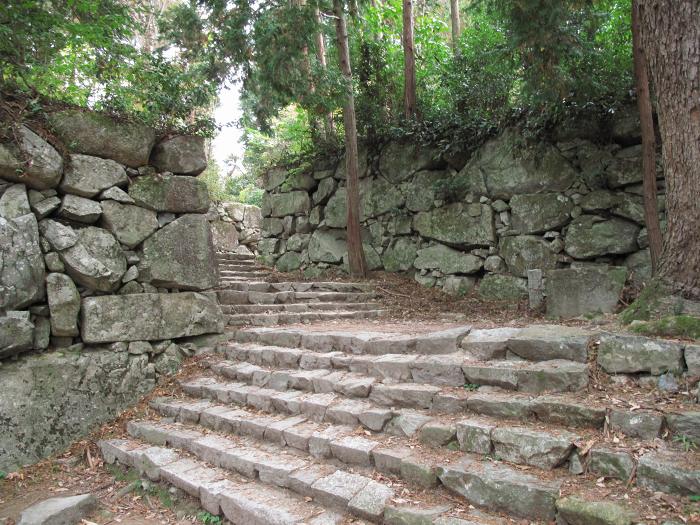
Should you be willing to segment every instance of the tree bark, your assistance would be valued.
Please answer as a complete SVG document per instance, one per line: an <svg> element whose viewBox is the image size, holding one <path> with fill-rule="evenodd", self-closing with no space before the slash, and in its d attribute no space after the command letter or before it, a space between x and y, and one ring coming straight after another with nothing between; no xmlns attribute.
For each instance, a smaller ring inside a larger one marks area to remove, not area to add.
<svg viewBox="0 0 700 525"><path fill-rule="evenodd" d="M666 186L666 198L668 222L659 267L659 278L674 293L691 300L700 300L700 4L697 0L640 0L641 41L648 61L650 75L656 91Z"/></svg>
<svg viewBox="0 0 700 525"><path fill-rule="evenodd" d="M346 148L347 212L347 238L348 258L350 274L354 276L365 277L367 273L367 267L361 237L359 205L359 188L358 151L356 121L354 98L352 84L352 73L349 50L347 26L342 0L333 0L338 51L341 70L346 82L347 93L343 112L344 120Z"/></svg>
<svg viewBox="0 0 700 525"><path fill-rule="evenodd" d="M317 59L321 67L325 71L327 68L326 51L324 37L321 28L321 16L319 8L317 6L314 10L314 17L318 29L315 36L316 42L316 51ZM335 130L332 113L329 112L324 115L324 132L326 140L330 140L333 136Z"/></svg>
<svg viewBox="0 0 700 525"><path fill-rule="evenodd" d="M643 155L642 159L644 215L648 233L649 247L652 269L652 275L656 275L661 255L663 240L658 215L656 173L656 140L653 121L653 117L646 57L640 39L639 0L633 0L632 11L633 56L637 95L637 100L640 117L642 138Z"/></svg>
<svg viewBox="0 0 700 525"><path fill-rule="evenodd" d="M413 0L403 0L403 35L404 65L404 98L405 118L411 119L416 117L416 82L415 59L414 41L413 24Z"/></svg>
<svg viewBox="0 0 700 525"><path fill-rule="evenodd" d="M451 23L452 43L453 51L455 55L459 55L459 41L461 33L460 9L459 0L450 0L451 16Z"/></svg>

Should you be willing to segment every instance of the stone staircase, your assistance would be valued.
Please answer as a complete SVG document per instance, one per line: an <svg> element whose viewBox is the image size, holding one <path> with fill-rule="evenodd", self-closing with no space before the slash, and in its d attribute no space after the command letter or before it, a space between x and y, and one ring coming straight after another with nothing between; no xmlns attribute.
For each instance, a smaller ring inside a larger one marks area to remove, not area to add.
<svg viewBox="0 0 700 525"><path fill-rule="evenodd" d="M157 415L149 420L128 422L129 439L101 442L104 459L138 469L149 478L169 482L199 499L204 508L237 524L323 524L358 523L462 525L555 521L562 525L654 523L674 518L679 508L687 510L700 490L700 454L675 442L700 442L697 405L641 402L637 392L627 399L621 391L607 396L590 379L600 373L596 364L597 334L565 327L480 330L458 327L437 331L328 330L318 325L302 328L253 327L236 331L232 340L208 357L203 375L181 381L184 397L157 398L150 403Z"/></svg>
<svg viewBox="0 0 700 525"><path fill-rule="evenodd" d="M271 272L265 267L258 265L253 255L228 254L218 253L217 258L220 277L220 286L217 292L219 302L230 326L235 327L247 325L258 326L272 326L320 321L348 319L371 319L379 317L383 312L380 305L372 300L375 296L371 285L363 283L325 282L268 282Z"/></svg>

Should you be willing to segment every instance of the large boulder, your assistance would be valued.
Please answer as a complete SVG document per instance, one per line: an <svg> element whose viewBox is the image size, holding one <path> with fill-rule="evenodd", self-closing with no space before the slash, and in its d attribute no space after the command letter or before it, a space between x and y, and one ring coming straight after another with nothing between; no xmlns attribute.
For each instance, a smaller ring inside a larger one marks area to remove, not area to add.
<svg viewBox="0 0 700 525"><path fill-rule="evenodd" d="M469 247L489 246L494 244L496 240L492 209L489 205L455 203L427 212L421 212L415 215L413 221L413 228L423 236L447 243Z"/></svg>
<svg viewBox="0 0 700 525"><path fill-rule="evenodd" d="M488 274L480 281L478 293L481 297L488 301L516 301L527 297L527 281L522 278L510 275L492 274Z"/></svg>
<svg viewBox="0 0 700 525"><path fill-rule="evenodd" d="M217 252L233 252L238 245L238 231L233 223L218 221L214 221L210 223L213 244Z"/></svg>
<svg viewBox="0 0 700 525"><path fill-rule="evenodd" d="M381 177L364 179L360 184L360 192L361 220L376 217L392 211L401 209L404 205L405 199L398 186Z"/></svg>
<svg viewBox="0 0 700 525"><path fill-rule="evenodd" d="M324 217L325 225L330 228L344 228L347 223L347 191L345 187L339 187L329 199L324 211ZM360 209L360 214L362 217L362 209Z"/></svg>
<svg viewBox="0 0 700 525"><path fill-rule="evenodd" d="M527 235L517 236L503 237L500 242L499 253L504 260L511 274L522 277L527 277L527 270L534 269L548 270L556 267L558 258L556 253L551 250L549 244L539 237Z"/></svg>
<svg viewBox="0 0 700 525"><path fill-rule="evenodd" d="M171 339L211 333L222 333L224 328L224 319L219 305L207 295L194 292L181 292L183 293L112 295L83 298L81 312L81 336L85 343L101 343L121 341L147 341Z"/></svg>
<svg viewBox="0 0 700 525"><path fill-rule="evenodd" d="M190 214L181 217L165 226L146 240L143 245L139 271L140 279L160 287L171 287L187 290L203 290L213 288L218 282L218 274L215 262L215 255L210 226L204 215Z"/></svg>
<svg viewBox="0 0 700 525"><path fill-rule="evenodd" d="M63 160L59 153L43 139L25 126L21 126L18 131L19 144L12 142L0 143L0 178L10 181L19 182L38 190L53 188L59 184L63 170Z"/></svg>
<svg viewBox="0 0 700 525"><path fill-rule="evenodd" d="M391 142L381 152L379 163L379 169L383 176L390 182L394 184L407 180L419 171L424 170L438 168L441 163L439 157L439 152L431 148L422 146L414 143L407 143Z"/></svg>
<svg viewBox="0 0 700 525"><path fill-rule="evenodd" d="M345 232L342 230L316 230L310 238L308 251L310 260L314 262L337 263L342 262L344 255L347 251Z"/></svg>
<svg viewBox="0 0 700 525"><path fill-rule="evenodd" d="M363 144L359 144L358 151L358 177L362 178L369 174L368 165L368 154L367 147ZM330 171L335 179L340 180L346 180L346 160L344 154L335 166L335 172ZM315 173L315 178L318 178L320 174L326 174L329 172L323 169L323 171Z"/></svg>
<svg viewBox="0 0 700 525"><path fill-rule="evenodd" d="M162 172L171 172L176 174L191 175L197 175L203 172L207 166L207 160L205 140L203 137L195 136L176 136L166 139L157 144L153 150L150 163Z"/></svg>
<svg viewBox="0 0 700 525"><path fill-rule="evenodd" d="M89 289L107 292L115 290L127 268L126 259L118 242L111 233L103 229L90 226L76 231L78 241L72 246L58 253L65 266L67 272L75 282Z"/></svg>
<svg viewBox="0 0 700 525"><path fill-rule="evenodd" d="M82 223L90 224L96 222L102 213L102 206L98 202L82 197L70 194L66 194L63 198L61 206L58 211L58 216L64 219Z"/></svg>
<svg viewBox="0 0 700 525"><path fill-rule="evenodd" d="M159 226L156 212L137 206L128 204L124 204L111 200L102 201L102 225L113 234L121 243L130 248L134 248L142 242L157 230Z"/></svg>
<svg viewBox="0 0 700 525"><path fill-rule="evenodd" d="M283 272L289 272L297 270L301 267L302 261L301 256L299 253L291 251L286 252L276 261L275 266L278 271Z"/></svg>
<svg viewBox="0 0 700 525"><path fill-rule="evenodd" d="M306 215L310 209L311 203L308 193L305 191L293 191L285 193L273 194L265 193L263 200L263 216L282 217L292 215Z"/></svg>
<svg viewBox="0 0 700 525"><path fill-rule="evenodd" d="M605 334L600 337L597 361L600 366L607 372L611 374L624 373L650 373L654 375L660 375L668 372L679 373L683 371L683 346L675 342L630 335Z"/></svg>
<svg viewBox="0 0 700 525"><path fill-rule="evenodd" d="M72 280L67 275L60 273L50 273L47 278L47 294L50 312L51 332L53 336L66 336L71 337L79 335L78 324L78 316L80 308L80 296L76 287Z"/></svg>
<svg viewBox="0 0 700 525"><path fill-rule="evenodd" d="M160 212L185 213L206 213L209 209L210 202L208 190L206 184L200 179L188 176L181 176L160 174L137 177L129 187L129 195L135 200L137 204L146 208Z"/></svg>
<svg viewBox="0 0 700 525"><path fill-rule="evenodd" d="M573 205L570 199L564 195L556 193L545 193L541 194L534 194L514 195L510 202L513 229L523 234L541 233L558 228L566 224L569 220Z"/></svg>
<svg viewBox="0 0 700 525"><path fill-rule="evenodd" d="M68 147L71 152L93 155L114 160L122 164L133 167L137 167L148 164L149 157L156 138L154 130L140 124L118 121L105 115L93 112L74 110L65 110L49 114L49 121L56 133Z"/></svg>
<svg viewBox="0 0 700 525"><path fill-rule="evenodd" d="M623 219L617 218L606 220L599 216L583 215L572 221L566 234L565 245L566 254L578 259L586 259L611 254L627 254L638 250L637 237L640 230L639 226Z"/></svg>
<svg viewBox="0 0 700 525"><path fill-rule="evenodd" d="M0 317L0 359L33 349L35 326L30 320L28 315L21 315L26 312L18 312L10 311Z"/></svg>
<svg viewBox="0 0 700 525"><path fill-rule="evenodd" d="M432 246L418 250L414 265L417 269L434 270L438 270L445 274L470 274L478 272L482 268L483 264L482 259L474 255L459 251L440 244L437 244Z"/></svg>
<svg viewBox="0 0 700 525"><path fill-rule="evenodd" d="M493 198L507 200L515 195L537 193L545 191L564 191L574 183L577 177L575 170L555 147L542 143L536 147L527 146L517 130L509 129L498 137L488 142L475 153L459 175L466 185L468 190L478 194L487 194Z"/></svg>
<svg viewBox="0 0 700 525"><path fill-rule="evenodd" d="M546 273L545 287L547 316L558 318L571 318L589 314L610 313L616 310L625 283L628 269L622 267L594 266L579 267L551 270Z"/></svg>
<svg viewBox="0 0 700 525"><path fill-rule="evenodd" d="M78 235L71 227L51 219L44 219L39 224L39 228L41 235L49 244L52 249L59 252L67 249L75 245L78 241Z"/></svg>
<svg viewBox="0 0 700 525"><path fill-rule="evenodd" d="M70 162L66 168L65 174L60 186L61 191L89 198L95 197L102 191L115 186L125 186L128 181L124 168L118 163L112 160L86 155L75 154L70 156Z"/></svg>
<svg viewBox="0 0 700 525"><path fill-rule="evenodd" d="M605 171L605 176L607 184L611 189L638 183L642 181L642 151L641 146L632 146L619 151L609 163Z"/></svg>
<svg viewBox="0 0 700 525"><path fill-rule="evenodd" d="M437 197L436 192L438 185L449 177L448 173L444 171L433 171L426 170L416 173L412 180L404 184L402 189L406 197L406 208L413 212L426 211L432 208Z"/></svg>
<svg viewBox="0 0 700 525"><path fill-rule="evenodd" d="M417 250L415 241L409 237L397 237L386 249L382 255L381 259L384 269L389 272L407 271L412 267L416 258Z"/></svg>
<svg viewBox="0 0 700 525"><path fill-rule="evenodd" d="M0 271L0 310L12 310L26 307L44 298L44 279L45 271L43 257L40 246L40 237L36 218L30 211L24 186L18 184L7 189L0 200Z"/></svg>

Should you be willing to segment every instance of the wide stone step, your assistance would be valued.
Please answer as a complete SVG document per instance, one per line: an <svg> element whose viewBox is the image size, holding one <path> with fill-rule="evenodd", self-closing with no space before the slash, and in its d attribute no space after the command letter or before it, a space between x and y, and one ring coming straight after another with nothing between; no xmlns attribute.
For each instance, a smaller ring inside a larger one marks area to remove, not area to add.
<svg viewBox="0 0 700 525"><path fill-rule="evenodd" d="M272 293L293 291L300 292L308 292L312 291L323 292L358 292L373 293L373 288L371 284L367 283L327 282L301 282L297 281L273 282L251 281L244 283L238 283L232 286L228 289L239 291L251 291Z"/></svg>
<svg viewBox="0 0 700 525"><path fill-rule="evenodd" d="M411 493L414 508L397 507L393 501L396 495L391 483L383 479L376 480L371 477L371 470L351 471L324 461L331 446L331 433L313 437L314 445L302 452L301 447L294 448L286 446L284 434L293 435L281 427L270 431L279 437L277 444L265 444L256 439L245 438L213 432L204 433L191 426L145 422L129 422L128 431L134 437L157 446L167 445L193 454L198 462L251 479L258 479L257 484L266 489L270 487L285 489L282 496L292 492L303 498L318 514L318 506L375 523L398 524L427 522L415 520L422 515L431 517L431 523L456 523L447 518L455 510L472 524L490 524L503 523L501 519L468 509L466 505L453 504L441 491L430 495L429 503L421 504L422 497L415 492ZM309 524L340 523L337 521L308 521ZM265 523L302 523L302 521L266 521ZM299 439L290 438L298 445ZM102 449L110 448L107 442Z"/></svg>
<svg viewBox="0 0 700 525"><path fill-rule="evenodd" d="M231 271L236 272L261 271L266 269L265 268L255 264L256 263L244 264L231 264L219 263L218 268L220 273L229 272Z"/></svg>
<svg viewBox="0 0 700 525"><path fill-rule="evenodd" d="M256 259L255 255L246 254L224 253L216 253L216 260L227 261L255 261Z"/></svg>
<svg viewBox="0 0 700 525"><path fill-rule="evenodd" d="M242 279L253 279L264 278L270 275L269 271L252 270L248 271L226 271L220 272L220 281L224 283L230 281L236 281Z"/></svg>
<svg viewBox="0 0 700 525"><path fill-rule="evenodd" d="M243 305L222 305L222 312L225 314L252 314L278 312L299 313L313 311L349 310L373 310L380 309L381 304L372 302L359 303L327 302L316 303L267 304Z"/></svg>
<svg viewBox="0 0 700 525"><path fill-rule="evenodd" d="M221 289L216 292L221 305L255 304L282 304L308 302L366 302L374 299L374 294L362 292L333 292L313 291L309 292L291 291L270 292L244 291Z"/></svg>
<svg viewBox="0 0 700 525"><path fill-rule="evenodd" d="M176 450L132 440L108 440L99 444L106 462L111 464L116 462L136 470L153 481L164 481L182 490L199 501L204 510L216 516L224 516L234 525L258 525L303 523L314 524L341 524L346 517L341 514L327 509L286 488L252 479L242 482L220 461L216 467L211 463L189 457ZM202 442L201 451L205 450Z"/></svg>
<svg viewBox="0 0 700 525"><path fill-rule="evenodd" d="M226 316L228 326L274 326L288 324L310 323L319 321L345 319L374 319L379 317L385 312L382 310L337 310L320 312L280 313L236 314Z"/></svg>
<svg viewBox="0 0 700 525"><path fill-rule="evenodd" d="M174 443L211 464L234 470L242 475L253 477L257 474L262 480L295 490L296 480L302 472L306 473L313 465L323 473L329 472L330 479L322 483L315 477L308 493L300 492L325 505L360 516L349 501L352 493L338 501L329 495L337 492L339 479L357 490L369 483L371 471L397 476L407 483L428 488L438 487L438 473L442 473L440 462L421 457L414 451L408 451L377 445L362 437L343 434L352 430L341 427L327 427L320 431L297 420L296 425L286 426L294 421L260 421L264 426L262 437L267 432L272 438L267 448L259 443L261 430L242 430L254 435L247 439L217 432L205 434L189 426L129 422L128 429L132 436L155 444ZM551 520L556 516L556 503L562 481L547 481L505 465L493 466L466 455L457 465L470 463L474 483L491 489L461 493L469 503L482 507L508 513L514 516ZM361 517L380 523L395 492L386 484L375 481L372 487L376 497L380 495L381 505L374 504L375 510ZM248 425L243 415L219 413L228 422L222 423L226 429L243 428ZM347 468L332 467L329 459L348 465L346 461L353 460L358 471L369 475L351 474ZM305 454L292 459L285 453L289 448ZM456 492L451 479L444 475L449 482L448 488ZM415 523L400 521L394 523Z"/></svg>
<svg viewBox="0 0 700 525"><path fill-rule="evenodd" d="M424 444L413 446L414 457L433 454L434 449L445 446L482 456L494 456L515 464L526 465L548 470L567 465L572 454L577 454L575 445L582 437L562 430L543 431L532 428L500 424L493 420L482 418L447 420L423 418L422 424L415 429L415 436ZM370 404L357 401L344 400L329 406L322 416L316 406L307 413L302 399L299 414L288 417L278 414L262 416L244 409L231 410L227 405L197 401L177 400L173 398L159 398L151 403L152 407L164 415L182 422L199 423L213 429L270 440L270 426L288 428L291 432L295 428L311 434L324 433L326 426L321 421L339 426L335 435L338 440L356 436L355 430L362 420L378 419L379 411ZM384 447L389 435L404 437L408 426L391 418L387 423L381 434L361 438L365 449ZM368 458L356 452L350 452L335 458L350 465L368 465ZM413 416L415 425L419 414L397 414L396 418ZM241 424L234 423L229 420L234 411ZM218 415L225 412L229 415L222 419ZM279 442L278 436L274 435L272 441ZM223 391L217 387L215 392L219 395ZM205 390L212 393L207 386Z"/></svg>

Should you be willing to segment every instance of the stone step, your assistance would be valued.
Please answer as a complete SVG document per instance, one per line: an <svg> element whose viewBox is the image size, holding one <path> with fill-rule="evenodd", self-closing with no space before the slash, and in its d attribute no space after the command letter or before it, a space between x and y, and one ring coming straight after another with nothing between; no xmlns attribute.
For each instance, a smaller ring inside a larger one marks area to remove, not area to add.
<svg viewBox="0 0 700 525"><path fill-rule="evenodd" d="M231 286L229 290L264 292L272 293L293 291L298 292L358 292L373 293L373 288L371 284L367 283L325 282L293 282L295 281L276 282L250 281L245 283L239 283Z"/></svg>
<svg viewBox="0 0 700 525"><path fill-rule="evenodd" d="M218 252L216 255L217 260L233 260L237 261L242 260L255 260L257 256L250 254L245 254L229 253Z"/></svg>
<svg viewBox="0 0 700 525"><path fill-rule="evenodd" d="M332 302L326 302L310 303L273 304L223 305L221 307L223 314L252 314L276 312L301 313L310 311L355 310L373 310L380 309L381 304L373 302L354 303Z"/></svg>
<svg viewBox="0 0 700 525"><path fill-rule="evenodd" d="M343 319L375 319L383 315L384 310L337 310L321 312L312 312L289 313L284 312L278 313L237 314L227 315L227 321L228 326L272 326L288 324L303 324L321 321Z"/></svg>
<svg viewBox="0 0 700 525"><path fill-rule="evenodd" d="M240 272L263 271L268 271L263 267L254 264L246 265L225 265L219 264L218 266L220 275L225 275L231 272Z"/></svg>
<svg viewBox="0 0 700 525"><path fill-rule="evenodd" d="M259 476L259 480L290 488L321 503L375 522L391 523L385 516L386 507L396 495L389 485L377 480L372 486L374 510L358 512L351 502L352 492L338 501L338 485L351 487L354 492L367 485L374 472L396 476L413 486L435 489L443 477L446 481L445 487L459 494L469 503L490 511L504 512L516 517L523 517L552 521L556 516L556 502L562 484L561 480L545 480L502 464L494 465L464 455L454 466L449 459L445 464L417 456L414 451L374 445L363 437L349 435L337 437L352 429L330 427L317 431L299 421L260 421L262 428L247 430L248 422L243 415L232 413L218 413L212 425L221 424L227 430L238 429L250 433L249 439L216 432L206 434L186 425L130 422L127 427L130 435L156 445L169 444L188 451L208 463L230 469L249 477ZM322 483L313 475L309 493L298 483L299 477L307 479L307 473L312 467L331 478ZM471 487L455 478L468 463ZM357 463L351 474L347 468L331 466L334 459L344 465L350 457ZM267 446L258 443L266 432L271 438ZM439 501L440 491L434 490L430 497ZM399 521L393 523L422 523L411 521ZM292 452L302 453L290 458Z"/></svg>
<svg viewBox="0 0 700 525"><path fill-rule="evenodd" d="M421 443L413 446L414 455L430 455L435 449L446 446L479 456L498 457L513 464L526 465L545 470L567 467L571 457L578 455L575 443L583 441L580 435L561 430L544 431L533 428L503 424L487 418L452 419L423 418L414 435L406 436L407 425L399 420L389 419L379 434L362 438L366 447L382 447L390 436L418 438ZM307 406L302 398L299 413L288 417L273 412L269 415L261 415L242 408L235 410L236 417L245 422L229 432L267 439L264 429L272 425L287 428L293 424L303 423L304 432L321 433L326 427L324 423L339 426L335 439L343 439L356 435L355 430L362 420L383 421L378 416L382 410L360 401L340 401L326 408L325 414L321 414L317 407ZM152 407L163 415L184 423L199 423L216 430L227 428L232 422L217 417L221 413L233 414L228 406L216 403L217 398L212 398L214 402L190 401L172 398L159 398L151 403ZM204 392L226 398L226 387L219 384L202 387ZM366 465L366 458L356 454L337 459L351 465ZM420 414L407 412L403 414L397 412L395 417L413 418L412 429L418 423Z"/></svg>
<svg viewBox="0 0 700 525"><path fill-rule="evenodd" d="M266 292L219 289L217 295L220 304L225 305L254 304L282 304L308 302L335 302L362 303L374 299L374 294L362 292L337 292L315 291L304 292L296 291Z"/></svg>
<svg viewBox="0 0 700 525"><path fill-rule="evenodd" d="M242 279L250 279L263 278L269 276L270 272L266 271L253 270L249 271L235 271L221 272L220 279L221 282L236 281Z"/></svg>
<svg viewBox="0 0 700 525"><path fill-rule="evenodd" d="M216 516L224 516L234 525L261 525L306 523L310 525L333 525L342 523L345 519L343 515L325 508L284 487L248 478L243 482L228 469L226 464L219 461L217 465L189 457L173 449L130 440L108 440L99 443L105 461L110 464L117 462L124 466L135 469L153 481L162 481L180 489L199 501L204 510ZM200 450L204 451L206 442L202 436ZM258 468L264 469L261 463Z"/></svg>

